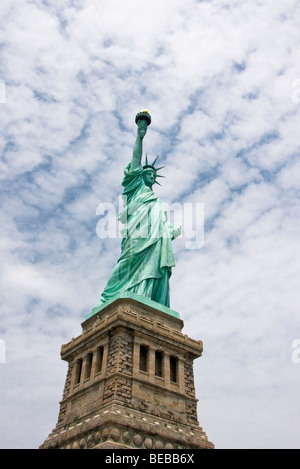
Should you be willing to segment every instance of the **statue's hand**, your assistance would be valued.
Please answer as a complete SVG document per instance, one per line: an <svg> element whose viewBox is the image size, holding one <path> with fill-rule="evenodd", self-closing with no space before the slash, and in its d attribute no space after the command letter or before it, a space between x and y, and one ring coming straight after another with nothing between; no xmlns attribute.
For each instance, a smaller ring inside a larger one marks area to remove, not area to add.
<svg viewBox="0 0 300 469"><path fill-rule="evenodd" d="M175 226L174 229L173 236L173 240L180 236L181 234L181 230L182 230L181 226Z"/></svg>
<svg viewBox="0 0 300 469"><path fill-rule="evenodd" d="M177 237L181 235L181 226L178 226L170 225L170 232L171 240L175 240Z"/></svg>

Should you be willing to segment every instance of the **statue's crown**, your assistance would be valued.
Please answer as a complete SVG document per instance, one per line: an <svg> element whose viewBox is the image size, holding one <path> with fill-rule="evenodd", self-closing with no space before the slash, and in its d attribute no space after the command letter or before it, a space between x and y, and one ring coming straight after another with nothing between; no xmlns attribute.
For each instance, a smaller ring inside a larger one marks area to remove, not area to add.
<svg viewBox="0 0 300 469"><path fill-rule="evenodd" d="M143 166L143 170L150 169L156 172L156 178L159 177L163 178L165 176L159 175L157 173L158 171L165 167L166 166L159 167L155 167L155 164L159 156L156 157L152 164L149 164L148 162L148 158L146 153L145 165ZM161 185L156 181L154 182L159 185Z"/></svg>

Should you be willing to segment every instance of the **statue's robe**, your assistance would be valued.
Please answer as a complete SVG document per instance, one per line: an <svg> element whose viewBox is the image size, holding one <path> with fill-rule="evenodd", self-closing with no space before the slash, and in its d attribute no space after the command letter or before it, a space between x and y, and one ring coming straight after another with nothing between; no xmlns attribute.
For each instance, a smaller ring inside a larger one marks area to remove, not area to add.
<svg viewBox="0 0 300 469"><path fill-rule="evenodd" d="M170 305L169 284L172 268L175 264L174 255L172 247L173 227L168 222L160 201L151 188L145 185L142 174L144 169L141 165L132 171L130 162L124 170L124 178L122 183L124 190L122 195L124 208L119 217L119 221L124 225L122 231L121 256L111 274L99 301L96 306L101 305L121 292L131 292L150 299L169 307Z"/></svg>

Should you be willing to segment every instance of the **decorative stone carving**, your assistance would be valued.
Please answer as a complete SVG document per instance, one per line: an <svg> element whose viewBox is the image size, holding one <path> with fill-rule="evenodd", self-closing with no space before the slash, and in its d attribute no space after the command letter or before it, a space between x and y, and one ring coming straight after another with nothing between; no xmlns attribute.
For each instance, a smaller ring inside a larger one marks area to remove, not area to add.
<svg viewBox="0 0 300 469"><path fill-rule="evenodd" d="M153 443L152 439L148 437L148 438L145 439L144 444L145 448L148 449L152 449L153 445Z"/></svg>
<svg viewBox="0 0 300 469"><path fill-rule="evenodd" d="M141 447L144 440L144 439L143 435L139 434L135 434L133 437L133 441L134 443L137 447Z"/></svg>

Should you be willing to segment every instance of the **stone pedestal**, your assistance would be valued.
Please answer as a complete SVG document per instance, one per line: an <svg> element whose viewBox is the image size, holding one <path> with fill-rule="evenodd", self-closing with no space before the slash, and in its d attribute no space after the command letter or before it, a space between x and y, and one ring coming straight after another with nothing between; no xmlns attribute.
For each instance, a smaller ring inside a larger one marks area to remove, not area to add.
<svg viewBox="0 0 300 469"><path fill-rule="evenodd" d="M182 333L183 323L174 312L153 302L140 301L134 296L119 297L82 323L82 334L61 347L61 358L69 364L57 425L40 448L135 449L202 449L214 447L198 423L197 416L197 401L195 397L193 366L193 360L201 356L203 342L194 340Z"/></svg>

